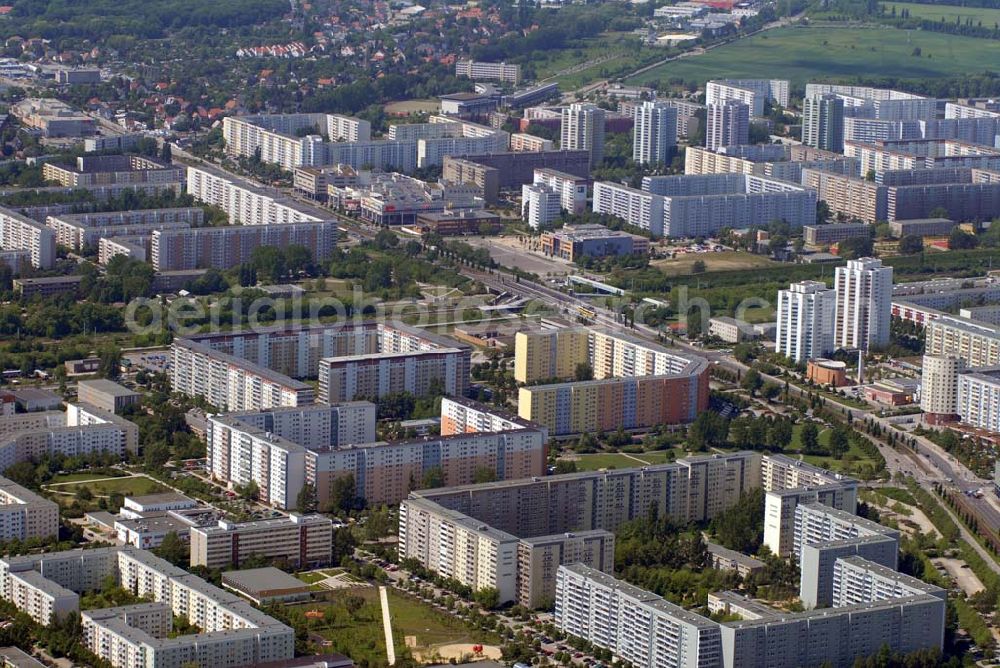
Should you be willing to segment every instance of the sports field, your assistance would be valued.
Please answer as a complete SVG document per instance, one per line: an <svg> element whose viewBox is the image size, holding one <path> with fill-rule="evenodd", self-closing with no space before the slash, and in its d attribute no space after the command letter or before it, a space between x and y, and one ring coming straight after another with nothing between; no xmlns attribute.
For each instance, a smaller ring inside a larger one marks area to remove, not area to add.
<svg viewBox="0 0 1000 668"><path fill-rule="evenodd" d="M687 81L702 83L710 79L746 77L765 77L786 78L799 85L814 80L858 77L891 76L901 78L933 78L981 72L1000 60L1000 41L963 37L937 33L906 31L888 27L844 27L825 25L779 28L714 49L704 54L665 64L628 80L632 84L679 77ZM920 47L920 56L913 55L915 47Z"/></svg>

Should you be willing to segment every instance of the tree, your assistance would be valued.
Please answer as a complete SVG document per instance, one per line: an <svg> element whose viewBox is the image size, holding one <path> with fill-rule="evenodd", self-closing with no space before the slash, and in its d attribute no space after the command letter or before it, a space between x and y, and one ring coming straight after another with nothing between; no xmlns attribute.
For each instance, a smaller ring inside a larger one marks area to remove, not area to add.
<svg viewBox="0 0 1000 668"><path fill-rule="evenodd" d="M577 381L584 381L593 380L593 369L589 363L581 362L576 365L574 372L574 379Z"/></svg>
<svg viewBox="0 0 1000 668"><path fill-rule="evenodd" d="M923 239L919 235L911 234L901 237L899 244L899 252L903 254L914 254L922 252L924 248Z"/></svg>
<svg viewBox="0 0 1000 668"><path fill-rule="evenodd" d="M854 237L842 240L838 244L838 254L841 258L849 260L872 256L874 251L873 239L870 236L866 235L862 237Z"/></svg>
<svg viewBox="0 0 1000 668"><path fill-rule="evenodd" d="M170 531L164 536L160 545L153 550L154 554L162 558L179 567L188 567L189 555L190 551L188 546L179 536L176 531Z"/></svg>
<svg viewBox="0 0 1000 668"><path fill-rule="evenodd" d="M240 497L247 501L251 501L256 500L260 492L259 487L256 481L251 480L244 485L240 485L235 488Z"/></svg>
<svg viewBox="0 0 1000 668"><path fill-rule="evenodd" d="M479 467L474 472L474 483L480 484L483 483L493 482L497 480L496 472L492 468L486 467Z"/></svg>
<svg viewBox="0 0 1000 668"><path fill-rule="evenodd" d="M347 474L334 477L330 484L329 502L326 511L329 512L348 512L352 510L360 509L363 505L356 492L356 482L353 474Z"/></svg>
<svg viewBox="0 0 1000 668"><path fill-rule="evenodd" d="M819 444L818 440L819 430L815 423L807 422L803 426L800 435L800 440L802 447L802 451L806 454L813 454L819 451Z"/></svg>
<svg viewBox="0 0 1000 668"><path fill-rule="evenodd" d="M710 528L715 537L715 541L727 548L747 554L753 554L759 549L763 541L764 525L764 491L760 487L741 496L737 503L718 515L711 521Z"/></svg>
<svg viewBox="0 0 1000 668"><path fill-rule="evenodd" d="M766 400L770 401L777 397L781 392L781 388L777 383L767 382L762 386L761 393Z"/></svg>
<svg viewBox="0 0 1000 668"><path fill-rule="evenodd" d="M839 460L849 451L849 439L847 429L839 425L831 431L828 447L831 455Z"/></svg>
<svg viewBox="0 0 1000 668"><path fill-rule="evenodd" d="M431 489L444 487L445 483L443 470L439 467L435 466L428 469L423 475L421 481L421 488L426 489Z"/></svg>
<svg viewBox="0 0 1000 668"><path fill-rule="evenodd" d="M491 610L496 608L499 604L499 592L497 588L493 587L484 587L477 590L473 595L473 599L484 608Z"/></svg>
<svg viewBox="0 0 1000 668"><path fill-rule="evenodd" d="M305 483L297 496L296 502L296 506L300 513L312 513L316 512L318 504L315 486L310 483Z"/></svg>
<svg viewBox="0 0 1000 668"><path fill-rule="evenodd" d="M92 500L94 498L93 494L90 489L86 486L81 486L76 493L76 499L80 501L85 502Z"/></svg>
<svg viewBox="0 0 1000 668"><path fill-rule="evenodd" d="M691 274L698 274L705 273L707 269L706 263L702 260L697 260L692 263L691 270Z"/></svg>
<svg viewBox="0 0 1000 668"><path fill-rule="evenodd" d="M122 355L120 348L111 344L103 346L99 353L99 363L98 374L105 379L113 380L117 380L120 375Z"/></svg>
<svg viewBox="0 0 1000 668"><path fill-rule="evenodd" d="M712 411L706 411L699 414L688 428L688 441L691 448L699 451L703 451L709 448L724 445L728 439L729 429L729 420Z"/></svg>
<svg viewBox="0 0 1000 668"><path fill-rule="evenodd" d="M760 390L764 383L763 379L758 371L750 368L744 376L741 382L741 387L749 392L751 396L755 396L757 391Z"/></svg>
<svg viewBox="0 0 1000 668"><path fill-rule="evenodd" d="M974 236L957 227L952 229L948 239L948 249L953 250L972 249L978 247L978 239Z"/></svg>

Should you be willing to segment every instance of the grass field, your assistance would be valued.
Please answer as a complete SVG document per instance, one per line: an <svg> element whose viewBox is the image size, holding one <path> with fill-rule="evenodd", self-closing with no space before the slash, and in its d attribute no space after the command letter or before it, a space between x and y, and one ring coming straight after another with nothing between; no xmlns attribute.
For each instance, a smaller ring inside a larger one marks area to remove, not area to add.
<svg viewBox="0 0 1000 668"><path fill-rule="evenodd" d="M615 468L620 469L637 467L646 464L660 464L668 461L667 451L651 451L638 454L610 453L581 454L576 461L577 469L583 471L590 471L605 468ZM684 457L687 453L681 449L673 450L676 457Z"/></svg>
<svg viewBox="0 0 1000 668"><path fill-rule="evenodd" d="M54 489L60 492L68 492L75 493L82 487L87 487L96 496L108 496L115 492L128 496L161 493L170 491L169 489L151 479L143 477L131 477L108 480L102 480L95 482L83 481L59 486Z"/></svg>
<svg viewBox="0 0 1000 668"><path fill-rule="evenodd" d="M779 264L763 256L737 251L725 251L708 253L687 253L672 259L653 260L650 264L658 269L668 276L682 276L691 275L694 264L699 261L705 264L706 272L750 269L775 266Z"/></svg>
<svg viewBox="0 0 1000 668"><path fill-rule="evenodd" d="M414 636L417 649L441 644L460 643L487 643L496 639L471 631L459 620L434 609L419 601L388 589L388 599L397 656L406 650L405 637ZM357 660L367 658L371 665L385 665L386 655L377 588L371 587L363 589L350 589L344 596L357 596L364 600L363 608L350 615L337 614L334 621L322 621L310 626L310 630L333 642L332 650L346 654ZM296 606L303 610L339 608L340 604L336 600L332 603L312 603Z"/></svg>
<svg viewBox="0 0 1000 668"><path fill-rule="evenodd" d="M782 77L800 85L812 79L888 76L903 78L932 78L981 72L1000 60L1000 42L996 41L925 32L915 33L888 27L878 28L822 26L780 28L714 49L704 54L665 64L628 80L632 84L679 77L687 81L703 82L709 79L737 77ZM911 54L918 45L922 56L916 57Z"/></svg>
<svg viewBox="0 0 1000 668"><path fill-rule="evenodd" d="M627 33L607 33L596 37L579 40L577 47L534 53L531 61L538 79L560 83L561 90L572 90L595 80L632 71L641 66L643 59L649 62L659 54L655 49L642 47L635 36Z"/></svg>
<svg viewBox="0 0 1000 668"><path fill-rule="evenodd" d="M798 424L793 427L793 434L791 443L783 451L786 455L797 458L801 457L802 460L814 465L822 467L835 472L853 472L858 465L870 465L874 463L865 453L852 444L848 452L839 460L831 457L812 455L799 455L802 448L801 440L802 424ZM824 427L819 433L818 440L821 447L829 444L831 430Z"/></svg>
<svg viewBox="0 0 1000 668"><path fill-rule="evenodd" d="M84 473L73 473L57 475L52 478L47 484L54 484L80 482L84 482L92 480L108 478L113 476L106 473ZM125 476L126 474L122 473L114 475L118 476Z"/></svg>
<svg viewBox="0 0 1000 668"><path fill-rule="evenodd" d="M963 25L970 17L974 25L981 21L984 27L991 27L996 23L1000 22L1000 9L981 7L968 7L953 5L929 4L898 2L882 2L887 14L894 6L898 17L903 9L909 10L910 17L938 21L942 18L948 23L954 23L957 17Z"/></svg>

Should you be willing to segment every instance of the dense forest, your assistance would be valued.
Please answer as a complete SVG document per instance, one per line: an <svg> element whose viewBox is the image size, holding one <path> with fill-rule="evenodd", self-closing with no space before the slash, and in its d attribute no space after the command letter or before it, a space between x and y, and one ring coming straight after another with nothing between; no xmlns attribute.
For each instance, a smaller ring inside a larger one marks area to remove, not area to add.
<svg viewBox="0 0 1000 668"><path fill-rule="evenodd" d="M139 0L89 0L85 2L70 0L15 0L9 21L0 30L9 34L17 33L23 36L99 38L115 35L131 35L148 38L161 37L170 31L192 26L199 27L232 27L258 24L279 17L290 9L287 0L214 0L208 3L201 0L158 0L154 2Z"/></svg>

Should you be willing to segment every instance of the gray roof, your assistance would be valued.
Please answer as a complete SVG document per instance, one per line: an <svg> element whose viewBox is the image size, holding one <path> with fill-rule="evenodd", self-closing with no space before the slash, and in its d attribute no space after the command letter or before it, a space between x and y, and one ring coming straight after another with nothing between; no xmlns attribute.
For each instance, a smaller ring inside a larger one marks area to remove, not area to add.
<svg viewBox="0 0 1000 668"><path fill-rule="evenodd" d="M269 590L284 590L297 589L308 590L311 585L274 567L263 567L252 569L236 570L223 573L222 578L223 584L252 595Z"/></svg>
<svg viewBox="0 0 1000 668"><path fill-rule="evenodd" d="M106 379L96 379L92 380L78 381L78 387L82 386L118 397L129 397L138 395L138 392L113 381Z"/></svg>

